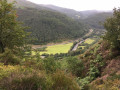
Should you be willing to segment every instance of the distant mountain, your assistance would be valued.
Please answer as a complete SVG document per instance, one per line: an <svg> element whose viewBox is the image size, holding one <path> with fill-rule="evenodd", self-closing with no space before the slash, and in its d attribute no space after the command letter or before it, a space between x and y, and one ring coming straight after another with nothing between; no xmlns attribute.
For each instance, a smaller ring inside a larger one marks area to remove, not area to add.
<svg viewBox="0 0 120 90"><path fill-rule="evenodd" d="M48 43L46 42L57 41L69 39L72 39L80 37L84 35L88 30L86 26L78 21L76 21L73 19L72 19L63 13L61 13L59 12L46 7L41 6L25 0L16 0L16 8L18 16L18 20L23 22L25 25L30 27L30 29L26 31L31 32L31 38L33 38L31 43L37 44ZM9 1L10 3L10 0Z"/></svg>
<svg viewBox="0 0 120 90"><path fill-rule="evenodd" d="M103 11L91 10L87 10L85 11L80 11L80 12L84 17L84 19L91 17L93 15L100 13L104 12Z"/></svg>
<svg viewBox="0 0 120 90"><path fill-rule="evenodd" d="M17 4L16 2L17 12L19 17L18 20L24 22L26 26L32 27L27 31L32 32L31 37L35 38L34 39L33 42L34 44L38 44L47 42L56 41L62 40L75 38L83 36L88 30L88 26L91 28L95 28L100 29L104 27L101 24L100 26L100 22L103 23L106 18L112 15L112 12L106 12L93 10L85 11L77 11L70 9L59 7L51 5L41 5L35 4L26 0L16 0ZM7 0L10 2L13 0Z"/></svg>
<svg viewBox="0 0 120 90"><path fill-rule="evenodd" d="M105 28L103 26L103 24L106 19L107 18L112 16L112 12L100 12L102 13L93 14L88 16L88 17L81 21L81 20L79 21L86 23L84 24L89 24L87 25L91 26L91 28L101 29Z"/></svg>
<svg viewBox="0 0 120 90"><path fill-rule="evenodd" d="M39 6L39 5L26 0L8 0L6 1L11 2L15 1L15 6L18 8L22 8L22 9L26 7L35 8L41 10L50 10L50 8Z"/></svg>
<svg viewBox="0 0 120 90"><path fill-rule="evenodd" d="M38 44L47 42L63 40L69 39L76 38L83 36L88 30L85 25L70 18L65 15L58 12L54 12L45 10L40 10L33 8L25 8L23 9L17 9L19 17L18 20L24 22L25 24L26 25L30 27L29 32L32 32L31 37L36 38L33 41L34 44Z"/></svg>
<svg viewBox="0 0 120 90"><path fill-rule="evenodd" d="M112 11L105 11L91 10L81 11L77 11L70 9L60 7L52 5L39 5L41 6L55 10L65 14L70 17L76 20L80 21L80 22L90 26L91 28L102 29L104 28L102 24L103 22L104 24L105 19L108 17L112 16Z"/></svg>
<svg viewBox="0 0 120 90"><path fill-rule="evenodd" d="M52 5L44 5L40 4L40 6L42 6L56 11L66 14L66 15L75 19L83 18L82 12L81 14L79 11L72 10L74 9L69 9L56 6Z"/></svg>
<svg viewBox="0 0 120 90"><path fill-rule="evenodd" d="M100 13L107 12L105 11L91 10L82 11L78 11L71 9L60 7L52 5L46 5L40 4L40 6L42 6L56 11L66 14L66 15L75 19L85 19L98 14ZM107 11L110 12L112 11Z"/></svg>

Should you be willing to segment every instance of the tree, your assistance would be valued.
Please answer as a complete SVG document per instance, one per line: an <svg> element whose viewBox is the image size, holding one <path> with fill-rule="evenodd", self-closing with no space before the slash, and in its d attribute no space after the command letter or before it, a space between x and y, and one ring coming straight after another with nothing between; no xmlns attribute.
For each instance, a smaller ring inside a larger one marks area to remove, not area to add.
<svg viewBox="0 0 120 90"><path fill-rule="evenodd" d="M8 3L7 0L0 0L0 49L2 53L6 50L4 49L7 48L12 49L22 47L25 43L26 38L27 34L24 30L26 28L22 26L21 27L21 23L17 21L17 15L13 5L15 3Z"/></svg>
<svg viewBox="0 0 120 90"><path fill-rule="evenodd" d="M104 37L104 39L108 41L110 44L111 45L115 48L118 49L120 49L120 8L118 9L115 8L113 13L113 17L108 18L104 23L104 26L107 31Z"/></svg>

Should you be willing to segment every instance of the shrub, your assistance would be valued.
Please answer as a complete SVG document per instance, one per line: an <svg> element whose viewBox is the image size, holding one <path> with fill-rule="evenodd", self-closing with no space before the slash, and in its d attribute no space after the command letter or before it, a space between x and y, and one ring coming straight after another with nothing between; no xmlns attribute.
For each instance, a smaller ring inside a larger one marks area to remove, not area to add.
<svg viewBox="0 0 120 90"><path fill-rule="evenodd" d="M0 54L0 62L4 63L5 65L9 65L9 64L13 65L17 65L20 64L20 60L19 57L18 57L14 54L13 53L11 50L6 48L4 53Z"/></svg>
<svg viewBox="0 0 120 90"><path fill-rule="evenodd" d="M52 84L51 80L48 79L51 79L47 77L44 73L45 72L35 71L29 68L26 69L22 68L21 69L14 71L16 72L11 72L11 73L8 77L4 78L0 81L0 87L4 90L4 89L7 90L49 90L49 88L50 88Z"/></svg>
<svg viewBox="0 0 120 90"><path fill-rule="evenodd" d="M82 73L84 70L84 65L82 61L77 59L76 57L69 57L67 60L68 65L68 69L74 74L79 77L82 77Z"/></svg>
<svg viewBox="0 0 120 90"><path fill-rule="evenodd" d="M13 66L9 65L5 66L4 64L0 63L0 82L4 77L8 77L10 73L16 70L17 68L17 66Z"/></svg>
<svg viewBox="0 0 120 90"><path fill-rule="evenodd" d="M64 72L60 71L58 71L52 75L52 79L54 83L53 84L52 88L49 90L80 90L79 86L78 85L75 81L73 77L74 76L68 75L67 76Z"/></svg>
<svg viewBox="0 0 120 90"><path fill-rule="evenodd" d="M78 78L77 77L77 82L79 85L81 90L89 90L88 87L89 89L89 85L88 85L90 82L90 77L88 76L82 79Z"/></svg>
<svg viewBox="0 0 120 90"><path fill-rule="evenodd" d="M97 82L99 81L94 82L94 83L90 84L90 90L93 90L94 87L94 90L119 90L120 88L120 79L115 78L117 79L114 79L110 80L112 79L103 80L103 83L99 84L95 83Z"/></svg>
<svg viewBox="0 0 120 90"><path fill-rule="evenodd" d="M57 69L60 69L60 63L59 63L52 57L48 57L50 58L45 58L43 61L43 65L47 73L51 73L56 72Z"/></svg>

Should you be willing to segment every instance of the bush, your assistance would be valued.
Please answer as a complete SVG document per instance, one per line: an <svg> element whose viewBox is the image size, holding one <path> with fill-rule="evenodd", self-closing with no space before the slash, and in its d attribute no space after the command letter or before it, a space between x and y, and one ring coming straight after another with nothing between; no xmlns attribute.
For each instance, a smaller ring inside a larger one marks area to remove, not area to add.
<svg viewBox="0 0 120 90"><path fill-rule="evenodd" d="M6 48L4 53L0 54L0 62L4 63L4 65L10 65L8 64L12 65L16 65L20 64L20 60L19 57L18 57L14 54L13 53L11 50Z"/></svg>
<svg viewBox="0 0 120 90"><path fill-rule="evenodd" d="M77 77L77 82L79 85L81 90L89 90L88 87L89 89L90 77L88 76L82 79L78 78Z"/></svg>
<svg viewBox="0 0 120 90"><path fill-rule="evenodd" d="M63 72L61 71L59 71L57 72L52 75L52 79L54 83L53 84L52 88L49 90L80 90L79 86L78 85L75 81L73 77L74 76L68 75L67 75Z"/></svg>
<svg viewBox="0 0 120 90"><path fill-rule="evenodd" d="M102 80L102 83L98 83L98 82L101 82L101 80L98 80L90 84L90 90L93 90L94 87L94 90L119 90L120 89L120 78L116 78L116 77L114 78L114 76L113 77L109 77L113 79ZM120 76L119 76L120 77ZM114 78L114 79L113 78Z"/></svg>
<svg viewBox="0 0 120 90"><path fill-rule="evenodd" d="M49 90L49 89L51 86L52 85L51 80L48 79L51 79L47 77L44 73L45 72L35 71L29 68L26 69L22 68L13 72L11 72L11 73L8 77L4 78L0 81L0 86L2 89L3 90Z"/></svg>
<svg viewBox="0 0 120 90"><path fill-rule="evenodd" d="M50 58L45 58L43 61L43 65L47 73L51 73L56 72L57 69L60 69L60 64L52 57L48 57Z"/></svg>
<svg viewBox="0 0 120 90"><path fill-rule="evenodd" d="M82 73L84 70L84 65L82 61L77 59L76 57L69 57L67 60L68 65L68 69L74 74L79 77L82 77Z"/></svg>

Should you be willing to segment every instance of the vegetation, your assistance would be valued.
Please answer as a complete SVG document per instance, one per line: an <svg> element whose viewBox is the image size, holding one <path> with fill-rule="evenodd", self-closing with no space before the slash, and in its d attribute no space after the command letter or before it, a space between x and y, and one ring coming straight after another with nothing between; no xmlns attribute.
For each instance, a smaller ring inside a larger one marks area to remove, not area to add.
<svg viewBox="0 0 120 90"><path fill-rule="evenodd" d="M81 47L85 46L84 49L80 48L74 52L69 51L67 54L62 54L64 53L59 54L51 55L43 59L39 56L41 51L45 51L48 47L39 48L36 50L34 55L32 55L32 49L30 46L24 47L27 43L23 43L18 46L19 42L25 41L26 34L24 31L23 27L18 24L13 24L18 22L16 20L16 15L12 15L15 13L8 12L6 16L0 18L1 22L5 21L3 22L9 25L4 25L4 29L3 27L0 29L5 31L5 32L3 36L10 35L13 41L14 41L13 44L9 44L12 43L10 41L5 43L5 49L4 47L2 51L2 44L0 44L1 46L0 59L0 90L102 90L119 90L120 88L120 53L118 45L120 43L116 39L116 38L119 34L115 34L113 30L113 29L118 31L117 33L119 32L119 26L117 21L119 14L119 10L115 9L113 17L109 19L105 22L105 25L107 29L105 36L104 35L105 40L100 40L97 44L94 40L94 43L90 38L89 42L92 42L92 44L83 43L80 45ZM14 8L6 8L9 7L13 7L13 4L9 3L8 4L6 0L1 0L0 3L0 9L2 12L2 10L6 12L10 9L10 10L14 10ZM73 48L71 43L63 45L62 46L64 50L66 46L68 49ZM13 31L15 30L14 34L19 34L13 38L12 35L13 35L9 30ZM108 37L112 30L113 34L115 35L113 36L109 39ZM1 42L2 41L6 41L7 38L0 37ZM61 45L57 45L53 47L56 48L60 48ZM24 37L20 36L19 31L23 33ZM8 20L12 18L15 18L15 22L14 20L10 21ZM16 41L19 37L21 41ZM7 7L2 9L3 5ZM113 40L117 41L115 43L111 40ZM98 35L99 33L95 34L91 34L94 35ZM112 24L116 26L113 28ZM108 22L108 21L112 19L112 21ZM116 18L116 14L117 16L118 14L117 19ZM59 56L63 58L58 58ZM7 18L7 20L3 19ZM75 43L73 45L77 43L75 41ZM98 37L97 40L99 39Z"/></svg>
<svg viewBox="0 0 120 90"><path fill-rule="evenodd" d="M72 43L67 43L69 44L61 44L49 46L44 50L46 51L40 51L40 55L45 54L53 54L53 55L57 53L59 54L62 53L68 53L69 50L72 45ZM32 51L33 55L35 54L34 50L33 53ZM37 50L38 50L38 49L37 48Z"/></svg>
<svg viewBox="0 0 120 90"><path fill-rule="evenodd" d="M76 38L81 37L88 31L87 27L81 23L74 20L70 18L65 15L58 12L51 11L45 10L41 10L33 8L23 8L25 9L18 8L17 11L19 17L18 20L24 22L26 26L28 26L31 28L27 30L29 31L27 32L31 32L31 35L32 39L31 43L36 44L42 44L48 42L52 42L50 41L54 42L63 40L72 39Z"/></svg>
<svg viewBox="0 0 120 90"><path fill-rule="evenodd" d="M84 22L90 26L91 28L100 29L104 29L103 23L104 23L107 17L111 17L112 16L112 12L102 12L100 13L99 11L98 13L94 13L96 14L91 15L83 20L83 22Z"/></svg>
<svg viewBox="0 0 120 90"><path fill-rule="evenodd" d="M8 4L7 1L8 0L1 0L0 3L0 52L4 52L5 50L5 48L15 49L16 47L18 48L23 46L24 45L26 40L25 41L27 33L24 32L24 29L26 29L22 26L21 25L18 21L16 21L17 16L15 12L14 8L12 4Z"/></svg>
<svg viewBox="0 0 120 90"><path fill-rule="evenodd" d="M86 39L84 43L91 44L95 41L94 40L89 38L87 39Z"/></svg>
<svg viewBox="0 0 120 90"><path fill-rule="evenodd" d="M115 8L113 13L113 17L107 19L105 23L104 22L104 26L107 31L104 37L104 39L105 39L109 42L110 46L111 44L113 48L119 49L120 47L120 43L119 38L120 40L120 33L119 35L120 29L120 23L119 25L120 20L119 22L120 16L119 18L120 14L120 9L117 9Z"/></svg>

